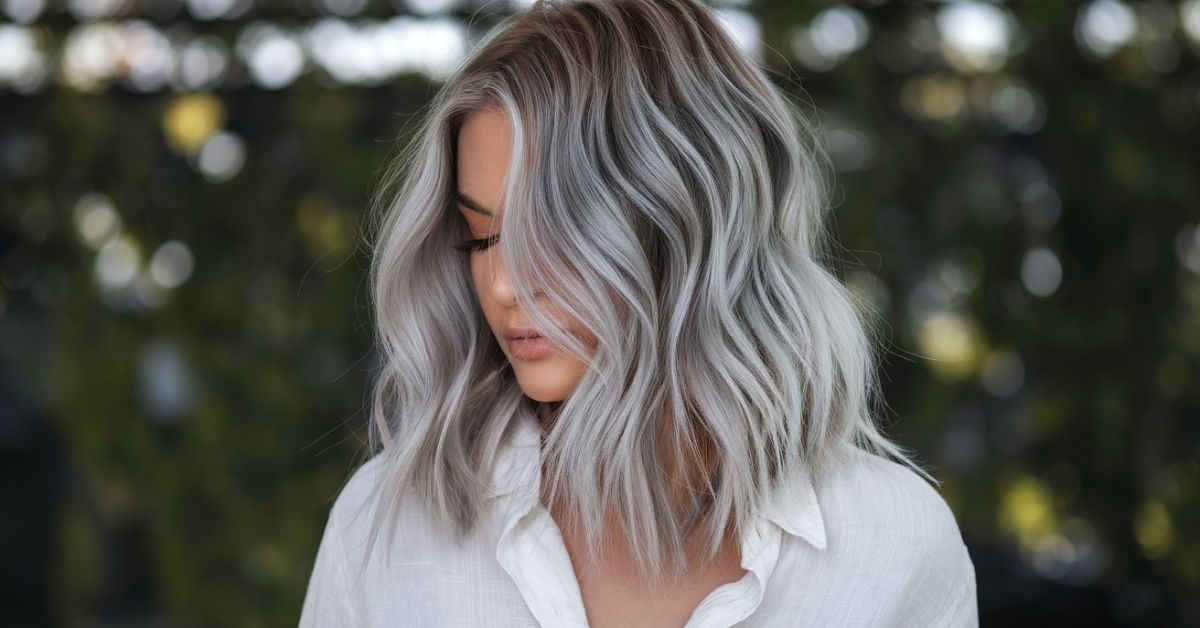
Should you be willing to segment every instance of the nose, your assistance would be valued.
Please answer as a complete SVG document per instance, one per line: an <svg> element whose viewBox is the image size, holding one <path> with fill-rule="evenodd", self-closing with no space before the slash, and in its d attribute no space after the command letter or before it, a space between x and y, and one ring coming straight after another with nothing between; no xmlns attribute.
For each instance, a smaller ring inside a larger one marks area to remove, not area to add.
<svg viewBox="0 0 1200 628"><path fill-rule="evenodd" d="M488 270L490 282L487 288L491 293L492 298L499 304L505 307L515 307L517 303L515 292L507 268L504 263L498 246L494 246L484 253L488 256ZM545 299L546 295L543 289L537 287L533 288L533 298L540 300Z"/></svg>
<svg viewBox="0 0 1200 628"><path fill-rule="evenodd" d="M493 246L488 257L490 284L488 288L491 292L493 299L498 303L506 307L515 306L516 300L510 277L497 246Z"/></svg>

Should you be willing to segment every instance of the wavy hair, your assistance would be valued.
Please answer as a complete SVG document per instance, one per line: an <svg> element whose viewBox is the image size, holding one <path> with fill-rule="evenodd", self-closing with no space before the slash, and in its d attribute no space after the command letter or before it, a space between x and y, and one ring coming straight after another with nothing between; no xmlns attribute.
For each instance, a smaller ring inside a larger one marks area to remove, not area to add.
<svg viewBox="0 0 1200 628"><path fill-rule="evenodd" d="M728 525L737 531L763 509L784 478L803 472L819 483L854 447L896 459L932 481L901 446L887 439L873 421L879 399L873 314L826 266L835 256L823 222L829 204L828 159L812 123L731 40L710 9L698 0L540 0L496 27L437 92L413 137L393 161L372 207L371 287L381 367L372 392L368 447L385 469L370 503L378 504L368 548L410 491L459 540L476 530L484 513L488 477L510 427L525 413L544 423L544 476L553 497L563 492L585 528L590 552L597 550L606 513L614 513L647 581L682 574L689 562L684 542L698 531L714 559ZM524 396L475 299L467 255L451 247L466 236L465 221L454 208L456 137L465 116L485 108L502 109L511 121L513 142L498 243L523 315L556 344L589 364L586 373L562 403L541 404ZM539 306L541 294L596 334L598 345L591 351Z"/></svg>

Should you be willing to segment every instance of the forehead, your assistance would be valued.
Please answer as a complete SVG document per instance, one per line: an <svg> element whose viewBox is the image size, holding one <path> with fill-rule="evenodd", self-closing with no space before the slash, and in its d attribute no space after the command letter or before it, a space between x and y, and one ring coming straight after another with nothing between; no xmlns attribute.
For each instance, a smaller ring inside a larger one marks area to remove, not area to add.
<svg viewBox="0 0 1200 628"><path fill-rule="evenodd" d="M457 191L480 206L467 209L482 209L500 215L503 209L500 205L503 186L509 163L512 142L510 122L506 114L491 110L477 110L465 118L458 135L456 150L456 165ZM468 214L477 213L469 210Z"/></svg>

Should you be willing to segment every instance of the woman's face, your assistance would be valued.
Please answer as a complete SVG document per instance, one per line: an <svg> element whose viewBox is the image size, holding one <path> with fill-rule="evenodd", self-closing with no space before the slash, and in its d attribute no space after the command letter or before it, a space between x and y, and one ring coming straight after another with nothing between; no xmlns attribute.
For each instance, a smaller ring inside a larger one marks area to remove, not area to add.
<svg viewBox="0 0 1200 628"><path fill-rule="evenodd" d="M470 252L470 264L475 290L488 324L512 366L520 387L526 396L541 402L561 401L568 396L586 370L586 364L555 345L544 355L532 355L521 350L521 341L508 339L505 332L513 327L530 326L530 322L516 307L515 295L497 243L484 249ZM468 115L460 130L457 143L457 208L469 225L471 239L485 239L497 234L505 209L500 205L504 180L508 168L511 148L511 132L507 115L501 112L480 110ZM550 303L541 303L556 321L566 321L564 327L583 341L586 347L594 348L596 339L574 320L570 320Z"/></svg>

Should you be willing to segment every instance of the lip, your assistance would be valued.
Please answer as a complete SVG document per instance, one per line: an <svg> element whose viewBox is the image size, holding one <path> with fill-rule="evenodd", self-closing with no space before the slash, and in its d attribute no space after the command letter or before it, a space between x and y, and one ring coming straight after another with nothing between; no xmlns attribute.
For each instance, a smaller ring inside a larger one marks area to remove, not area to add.
<svg viewBox="0 0 1200 628"><path fill-rule="evenodd" d="M507 328L504 333L510 353L514 358L522 360L538 360L547 357L554 352L554 344L548 339L541 335L532 327L522 326Z"/></svg>
<svg viewBox="0 0 1200 628"><path fill-rule="evenodd" d="M505 329L504 336L510 340L524 338L542 338L543 336L535 329L528 326L516 326Z"/></svg>

